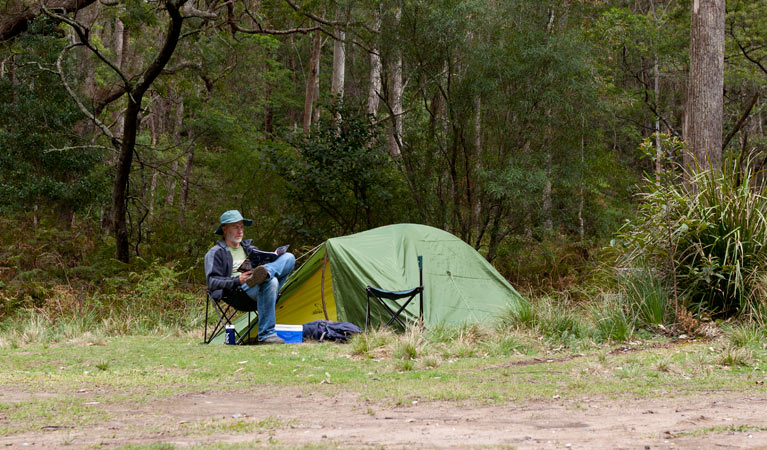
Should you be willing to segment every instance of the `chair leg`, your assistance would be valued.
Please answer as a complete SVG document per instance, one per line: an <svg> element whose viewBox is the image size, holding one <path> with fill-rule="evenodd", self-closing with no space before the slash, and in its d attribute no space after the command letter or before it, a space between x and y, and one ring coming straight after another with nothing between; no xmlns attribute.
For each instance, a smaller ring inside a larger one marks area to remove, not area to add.
<svg viewBox="0 0 767 450"><path fill-rule="evenodd" d="M224 329L226 324L231 324L231 319L233 318L237 311L233 310L230 315L227 311L234 308L228 307L224 308L221 305L211 299L214 309L217 313L219 317L219 321L213 328L210 333L209 337L206 337L208 343L221 331Z"/></svg>
<svg viewBox="0 0 767 450"><path fill-rule="evenodd" d="M370 294L371 293L367 292L366 312L365 326L365 330L366 332L369 324L370 316Z"/></svg>
<svg viewBox="0 0 767 450"><path fill-rule="evenodd" d="M381 299L373 294L373 297L387 310L391 317L385 326L390 326L395 319L406 331L407 327L403 321L399 318L399 314L403 310L405 306L407 306L408 301L401 307L397 313L396 313Z"/></svg>
<svg viewBox="0 0 767 450"><path fill-rule="evenodd" d="M209 304L211 300L209 296L206 296L206 304L205 302L206 310L204 326L203 343L205 344L209 344L209 340L207 338L207 332L209 305Z"/></svg>
<svg viewBox="0 0 767 450"><path fill-rule="evenodd" d="M413 298L415 296L411 296L397 311L398 312L394 313L387 323L386 326L388 326L396 319L398 323L406 329L407 329L406 325L404 323L400 318L401 313L410 302Z"/></svg>

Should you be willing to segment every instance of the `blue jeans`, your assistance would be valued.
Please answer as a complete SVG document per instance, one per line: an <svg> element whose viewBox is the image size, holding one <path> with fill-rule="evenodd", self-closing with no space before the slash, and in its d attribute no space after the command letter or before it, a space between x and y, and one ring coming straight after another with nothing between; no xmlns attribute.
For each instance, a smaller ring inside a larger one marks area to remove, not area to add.
<svg viewBox="0 0 767 450"><path fill-rule="evenodd" d="M293 269L295 264L295 256L291 253L284 253L271 263L263 264L271 277L262 283L249 289L245 292L248 296L257 303L258 319L258 340L261 341L265 339L276 335L275 328L276 319L275 314L277 295L280 289Z"/></svg>

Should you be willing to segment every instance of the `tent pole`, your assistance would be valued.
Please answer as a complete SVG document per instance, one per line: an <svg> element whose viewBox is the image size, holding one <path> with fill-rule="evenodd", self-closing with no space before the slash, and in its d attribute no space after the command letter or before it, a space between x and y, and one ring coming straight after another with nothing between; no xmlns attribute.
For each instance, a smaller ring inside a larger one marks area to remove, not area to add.
<svg viewBox="0 0 767 450"><path fill-rule="evenodd" d="M420 307L420 311L419 318L423 327L423 292L424 288L422 267L423 269L423 256L419 255L418 257L419 275L419 283L421 290L419 294Z"/></svg>
<svg viewBox="0 0 767 450"><path fill-rule="evenodd" d="M327 246L324 249L325 252L323 262L321 278L321 295L323 311L325 320L329 320L326 307L325 296L324 284L325 278L325 270L328 260Z"/></svg>

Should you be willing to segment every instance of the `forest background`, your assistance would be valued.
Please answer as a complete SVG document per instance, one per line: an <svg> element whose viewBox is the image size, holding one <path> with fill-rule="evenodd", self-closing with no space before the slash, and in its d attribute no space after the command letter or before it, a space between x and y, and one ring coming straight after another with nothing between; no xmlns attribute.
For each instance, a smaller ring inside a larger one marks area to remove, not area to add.
<svg viewBox="0 0 767 450"><path fill-rule="evenodd" d="M699 310L726 317L744 312L742 297L764 305L761 245L744 273L697 241L701 257L676 256L678 237L693 228L685 212L672 219L674 187L685 186L682 164L688 128L692 0L401 1L119 1L59 0L46 4L0 0L0 17L0 320L32 308L54 317L76 311L147 307L167 311L201 310L203 291L202 257L213 242L220 212L237 208L256 221L245 235L266 250L288 242L299 256L328 238L399 222L423 223L449 231L472 245L521 291L533 297L554 292L573 302L609 290L654 292L664 299L656 323L680 322L678 306L702 297ZM760 201L765 141L762 94L767 84L767 1L728 0L725 13L722 154L725 176L711 175L714 192L743 187ZM755 247L756 235L733 244ZM763 213L764 202L745 209ZM687 199L706 189L683 191ZM712 285L722 298L706 296ZM719 229L719 239L733 236Z"/></svg>

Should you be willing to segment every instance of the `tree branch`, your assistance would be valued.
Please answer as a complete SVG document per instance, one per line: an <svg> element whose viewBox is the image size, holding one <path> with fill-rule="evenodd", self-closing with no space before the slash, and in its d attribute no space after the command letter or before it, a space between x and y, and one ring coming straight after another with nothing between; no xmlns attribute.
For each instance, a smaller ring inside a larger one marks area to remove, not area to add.
<svg viewBox="0 0 767 450"><path fill-rule="evenodd" d="M90 30L82 24L73 19L67 17L53 12L45 6L41 4L41 8L44 13L54 19L66 23L72 27L83 45L87 48L112 69L122 80L126 87L126 90L130 90L130 82L122 71L112 62L107 58L97 49L91 44L89 37Z"/></svg>
<svg viewBox="0 0 767 450"><path fill-rule="evenodd" d="M144 73L136 86L131 93L140 97L142 96L161 72L171 58L179 39L183 22L183 18L180 13L180 9L185 4L187 0L179 0L177 5L173 0L166 0L165 5L171 20L169 26L162 48L157 56Z"/></svg>
<svg viewBox="0 0 767 450"><path fill-rule="evenodd" d="M319 30L325 32L325 30L320 26L295 28L280 30L262 28L259 23L257 29L247 29L241 27L235 23L231 23L231 28L235 31L250 34L280 35L297 34L297 33L306 34Z"/></svg>
<svg viewBox="0 0 767 450"><path fill-rule="evenodd" d="M722 150L726 149L726 148L730 141L737 133L742 127L748 118L759 97L759 92L757 92L752 98L750 102L746 108L743 114L733 129L726 137L723 142Z"/></svg>
<svg viewBox="0 0 767 450"><path fill-rule="evenodd" d="M192 3L186 2L184 5L182 10L184 14L184 17L195 17L202 18L208 20L213 20L218 18L218 15L214 13L206 11L202 11L194 7Z"/></svg>
<svg viewBox="0 0 767 450"><path fill-rule="evenodd" d="M759 60L754 58L750 55L748 51L742 44L735 34L733 27L730 27L730 34L738 46L745 58L751 62L756 65L767 75L767 69Z"/></svg>
<svg viewBox="0 0 767 450"><path fill-rule="evenodd" d="M237 32L248 34L279 35L299 34L307 34L319 30L327 34L332 34L323 29L321 26L307 27L299 27L280 30L263 28L259 20L246 8L245 12L250 19L256 24L257 28L253 29L245 28L241 26L235 21L233 3L229 2L225 4L227 11L227 22L233 34Z"/></svg>
<svg viewBox="0 0 767 450"><path fill-rule="evenodd" d="M0 16L0 41L5 41L10 40L27 30L28 23L40 14L40 9L35 2L34 6L30 6L27 2L10 0L6 3ZM60 10L68 13L82 9L95 2L95 0L49 0L47 6L52 9Z"/></svg>
<svg viewBox="0 0 767 450"><path fill-rule="evenodd" d="M77 46L85 45L81 43L74 43L76 44L71 44L64 48L57 59L56 66L56 72L67 92L77 105L81 112L93 122L111 142L115 147L119 147L121 145L121 141L115 137L109 128L87 109L74 91L67 82L62 69L62 61L64 56L68 51Z"/></svg>
<svg viewBox="0 0 767 450"><path fill-rule="evenodd" d="M339 25L347 25L343 22L330 21L324 18L318 16L312 13L305 11L297 5L294 1L290 0L285 0L295 11L315 21L324 25L333 27Z"/></svg>

